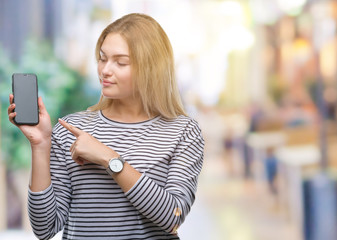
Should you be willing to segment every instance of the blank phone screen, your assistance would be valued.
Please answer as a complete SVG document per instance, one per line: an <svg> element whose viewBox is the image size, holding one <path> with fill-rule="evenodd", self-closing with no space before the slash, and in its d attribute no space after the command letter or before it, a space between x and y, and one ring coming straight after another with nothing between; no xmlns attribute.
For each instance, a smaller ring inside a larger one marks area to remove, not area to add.
<svg viewBox="0 0 337 240"><path fill-rule="evenodd" d="M14 99L16 116L14 120L18 124L23 124L34 125L38 124L39 120L38 109L38 95L37 78L35 74L13 74L12 78Z"/></svg>

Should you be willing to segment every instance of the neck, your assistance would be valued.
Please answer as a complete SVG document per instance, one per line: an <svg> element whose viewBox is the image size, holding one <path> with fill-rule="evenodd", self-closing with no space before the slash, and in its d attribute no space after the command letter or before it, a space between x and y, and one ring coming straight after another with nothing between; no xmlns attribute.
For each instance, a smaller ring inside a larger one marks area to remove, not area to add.
<svg viewBox="0 0 337 240"><path fill-rule="evenodd" d="M128 101L114 100L111 105L107 108L102 110L103 114L108 118L115 121L129 123L139 122L147 120L151 118L151 116L148 116L144 110L144 109L140 101L136 99L132 101Z"/></svg>

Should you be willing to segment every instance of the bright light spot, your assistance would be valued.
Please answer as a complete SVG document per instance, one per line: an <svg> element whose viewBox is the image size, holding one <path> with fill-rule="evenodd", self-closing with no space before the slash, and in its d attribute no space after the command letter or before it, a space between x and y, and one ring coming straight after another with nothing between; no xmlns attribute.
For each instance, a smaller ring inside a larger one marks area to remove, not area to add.
<svg viewBox="0 0 337 240"><path fill-rule="evenodd" d="M224 3L223 1L219 7L219 13L228 16L232 16L236 17L239 16L243 16L244 14L241 6L240 3L233 1L225 1Z"/></svg>
<svg viewBox="0 0 337 240"><path fill-rule="evenodd" d="M233 26L225 31L222 37L223 37L223 44L227 46L229 50L244 50L252 46L255 40L253 35L248 29L241 25L236 25L238 26Z"/></svg>
<svg viewBox="0 0 337 240"><path fill-rule="evenodd" d="M301 8L304 6L307 0L279 0L277 1L280 8L282 10L287 13L295 15L299 13L300 13Z"/></svg>
<svg viewBox="0 0 337 240"><path fill-rule="evenodd" d="M250 8L255 22L265 24L272 24L276 22L279 17L280 13L280 12L277 6L274 1L268 0L250 0Z"/></svg>
<svg viewBox="0 0 337 240"><path fill-rule="evenodd" d="M208 52L203 55L200 59L200 66L202 66L199 73L201 81L199 87L199 92L202 102L207 105L211 105L216 104L219 98L219 95L223 89L225 84L225 75L227 67L227 61L225 53L219 55L219 47L215 47L215 48Z"/></svg>

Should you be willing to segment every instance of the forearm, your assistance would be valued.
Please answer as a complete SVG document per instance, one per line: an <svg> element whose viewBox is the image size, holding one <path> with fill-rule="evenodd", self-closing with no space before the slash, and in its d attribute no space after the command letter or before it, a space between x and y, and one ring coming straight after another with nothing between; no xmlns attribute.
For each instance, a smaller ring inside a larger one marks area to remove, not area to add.
<svg viewBox="0 0 337 240"><path fill-rule="evenodd" d="M189 211L191 204L192 206L193 201L194 200L190 201L185 198L183 193L179 197L173 190L172 192L160 186L154 181L145 175L142 176L133 188L125 194L135 208L154 223L160 227L166 232L174 234L178 227L181 225Z"/></svg>
<svg viewBox="0 0 337 240"><path fill-rule="evenodd" d="M139 172L126 162L123 169L120 173L114 174L113 178L122 189L125 192L129 191L136 183L141 176L141 173Z"/></svg>
<svg viewBox="0 0 337 240"><path fill-rule="evenodd" d="M38 192L46 189L51 184L50 165L50 157L51 141L48 141L48 142L42 145L38 146L31 146L32 156L32 166L30 184L30 190L34 192Z"/></svg>
<svg viewBox="0 0 337 240"><path fill-rule="evenodd" d="M172 187L171 191L160 186L156 182L142 174L127 162L125 162L123 170L120 172L112 175L112 176L116 182L126 194L131 203L145 216L164 230L169 233L174 233L184 220L186 215L187 215L194 200L194 193L190 193L188 189ZM107 163L103 165L107 168Z"/></svg>
<svg viewBox="0 0 337 240"><path fill-rule="evenodd" d="M65 155L63 151L60 147L62 142L59 138L57 134L53 134L51 140L45 141L40 145L31 145L32 149L32 167L30 187L28 198L28 206L30 221L35 234L40 239L49 239L62 229L67 221L70 206L72 189L66 167ZM53 185L51 182L51 177L53 180Z"/></svg>
<svg viewBox="0 0 337 240"><path fill-rule="evenodd" d="M63 227L62 222L62 215L57 213L57 205L53 187L51 186L41 192L35 192L29 191L28 198L28 210L30 222L35 235L39 239L50 239Z"/></svg>
<svg viewBox="0 0 337 240"><path fill-rule="evenodd" d="M142 214L169 233L174 233L182 222L187 213L186 208L169 193L160 187L147 177L142 178L142 174L126 162L123 169L120 173L114 174L113 178L125 193L131 202Z"/></svg>

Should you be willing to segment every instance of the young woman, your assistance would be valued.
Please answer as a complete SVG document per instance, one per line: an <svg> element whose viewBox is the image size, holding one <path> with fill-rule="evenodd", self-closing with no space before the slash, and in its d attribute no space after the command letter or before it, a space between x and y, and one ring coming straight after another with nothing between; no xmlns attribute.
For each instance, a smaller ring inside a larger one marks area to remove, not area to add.
<svg viewBox="0 0 337 240"><path fill-rule="evenodd" d="M185 115L175 80L173 53L169 40L162 28L153 18L143 14L129 14L108 25L99 38L96 47L96 56L98 64L98 75L102 89L100 101L86 111L76 113L66 116L52 129L49 116L41 98L39 98L40 122L37 126L18 126L30 142L32 151L32 172L29 192L28 207L31 224L35 234L40 239L49 239L63 229L63 239L178 239L177 230L190 210L195 198L198 177L202 167L204 142L197 122ZM9 118L12 123L16 113L12 95L10 95Z"/></svg>

